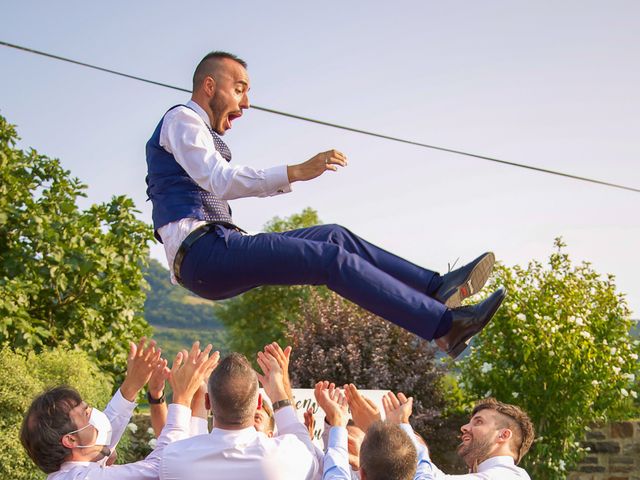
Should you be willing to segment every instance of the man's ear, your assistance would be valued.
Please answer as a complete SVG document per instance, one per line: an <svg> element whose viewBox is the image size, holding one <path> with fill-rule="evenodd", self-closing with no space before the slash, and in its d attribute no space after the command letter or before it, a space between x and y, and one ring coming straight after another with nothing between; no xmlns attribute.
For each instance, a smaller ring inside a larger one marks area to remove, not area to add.
<svg viewBox="0 0 640 480"><path fill-rule="evenodd" d="M507 442L512 438L513 434L513 433L510 429L506 428L501 430L498 436L498 442L501 443Z"/></svg>
<svg viewBox="0 0 640 480"><path fill-rule="evenodd" d="M205 407L207 410L211 410L211 407L209 395L208 393L205 393Z"/></svg>
<svg viewBox="0 0 640 480"><path fill-rule="evenodd" d="M210 96L214 96L213 95L216 89L216 83L215 79L211 76L207 75L204 80L202 86L205 93Z"/></svg>
<svg viewBox="0 0 640 480"><path fill-rule="evenodd" d="M75 444L76 442L75 438L72 437L72 435L67 434L62 437L61 442L64 447L71 449L75 448Z"/></svg>

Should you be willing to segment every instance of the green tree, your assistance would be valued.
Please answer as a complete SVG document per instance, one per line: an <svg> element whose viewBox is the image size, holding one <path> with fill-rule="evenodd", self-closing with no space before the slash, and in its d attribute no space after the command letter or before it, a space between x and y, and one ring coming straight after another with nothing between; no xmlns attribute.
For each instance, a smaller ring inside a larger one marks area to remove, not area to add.
<svg viewBox="0 0 640 480"><path fill-rule="evenodd" d="M100 367L112 373L121 373L126 365L127 340L135 340L148 330L147 324L138 312L142 312L144 299L142 267L147 257L147 243L151 238L151 228L135 218L133 201L123 196L114 197L111 201L82 210L76 204L77 199L84 196L85 185L62 168L59 161L39 154L35 150L23 151L15 147L17 137L15 128L0 116L0 340L20 349L40 351L46 347L65 346L86 351L98 359Z"/></svg>
<svg viewBox="0 0 640 480"><path fill-rule="evenodd" d="M618 418L631 404L629 399L638 395L632 386L638 372L638 342L629 337L632 323L623 295L617 293L613 275L602 279L587 262L573 266L560 238L555 240L556 251L549 257L548 268L533 260L527 268L498 266L492 283L505 285L509 293L505 302L492 321L475 340L470 353L461 363L462 385L472 399L493 396L503 401L519 405L529 413L536 428L537 439L531 451L524 459L524 465L533 478L560 479L566 477L566 472L584 452L579 443L590 423Z"/></svg>
<svg viewBox="0 0 640 480"><path fill-rule="evenodd" d="M44 479L46 475L39 471L26 454L19 440L19 432L23 417L33 398L45 389L62 384L70 385L77 389L87 403L103 408L109 400L112 387L111 379L99 369L87 353L60 348L40 353L18 353L7 347L0 349L0 446L0 478L23 480Z"/></svg>
<svg viewBox="0 0 640 480"><path fill-rule="evenodd" d="M221 303L217 311L218 316L227 328L230 349L242 353L251 358L269 342L276 341L282 344L285 340L285 332L289 323L300 321L301 313L301 306L312 290L326 291L326 289L306 286L264 286L249 291L239 296ZM264 228L265 232L278 232L313 226L321 223L315 210L308 208L287 218L275 217L266 224Z"/></svg>

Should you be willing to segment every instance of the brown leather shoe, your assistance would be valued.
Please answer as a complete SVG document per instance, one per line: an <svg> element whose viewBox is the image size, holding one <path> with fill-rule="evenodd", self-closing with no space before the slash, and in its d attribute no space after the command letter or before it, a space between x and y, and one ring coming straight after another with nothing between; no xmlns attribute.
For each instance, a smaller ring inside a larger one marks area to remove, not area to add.
<svg viewBox="0 0 640 480"><path fill-rule="evenodd" d="M451 310L453 318L451 330L443 336L434 340L437 346L453 358L458 357L466 348L471 338L482 330L489 322L500 306L506 296L506 290L502 287L500 287L486 299L480 303Z"/></svg>

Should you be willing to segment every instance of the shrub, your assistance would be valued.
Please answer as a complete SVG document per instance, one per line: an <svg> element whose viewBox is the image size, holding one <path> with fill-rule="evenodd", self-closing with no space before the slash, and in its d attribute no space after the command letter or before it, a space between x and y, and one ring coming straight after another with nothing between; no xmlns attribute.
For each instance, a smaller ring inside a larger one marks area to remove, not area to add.
<svg viewBox="0 0 640 480"><path fill-rule="evenodd" d="M638 341L630 337L632 322L623 295L617 293L613 276L601 278L588 263L573 266L560 238L555 241L556 251L550 256L547 268L535 260L526 267L498 267L492 283L505 285L508 291L507 299L492 321L475 340L470 354L461 362L462 384L470 398L476 399L492 395L502 401L517 404L526 410L533 420L538 437L532 449L522 462L533 478L561 479L584 452L579 443L590 423L620 418L633 413L634 382L638 374Z"/></svg>

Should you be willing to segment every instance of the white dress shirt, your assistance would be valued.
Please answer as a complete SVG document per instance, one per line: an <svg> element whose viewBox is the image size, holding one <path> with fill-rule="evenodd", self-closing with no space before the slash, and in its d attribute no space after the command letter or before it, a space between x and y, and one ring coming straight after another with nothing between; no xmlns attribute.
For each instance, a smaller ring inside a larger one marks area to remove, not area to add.
<svg viewBox="0 0 640 480"><path fill-rule="evenodd" d="M239 480L300 480L313 478L321 467L320 466L306 427L298 420L292 407L288 406L275 411L275 419L279 433L278 437L268 438L264 433L256 431L253 426L239 430L226 430L215 427L210 434L197 436L169 445L164 451L160 468L160 480L209 480L213 478Z"/></svg>
<svg viewBox="0 0 640 480"><path fill-rule="evenodd" d="M188 407L176 404L172 404L168 406L167 422L158 439L154 450L143 460L134 463L122 465L104 466L102 462L74 461L65 462L57 472L48 475L47 480L157 480L161 454L168 443L188 437L190 427L191 411ZM136 404L125 400L118 390L106 408L105 413L112 423L113 432L111 449L115 447L128 423Z"/></svg>
<svg viewBox="0 0 640 480"><path fill-rule="evenodd" d="M291 188L287 173L287 165L282 165L262 170L244 166L235 166L226 161L216 149L210 130L210 120L205 111L191 99L186 105L191 108L180 106L171 110L166 114L161 128L159 141L161 146L170 153L193 180L203 189L214 193L223 200L251 197L266 197L290 192ZM163 242L172 277L172 282L176 283L173 274L173 261L180 245L189 233L205 222L190 218L186 218L160 227L158 232Z"/></svg>

